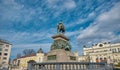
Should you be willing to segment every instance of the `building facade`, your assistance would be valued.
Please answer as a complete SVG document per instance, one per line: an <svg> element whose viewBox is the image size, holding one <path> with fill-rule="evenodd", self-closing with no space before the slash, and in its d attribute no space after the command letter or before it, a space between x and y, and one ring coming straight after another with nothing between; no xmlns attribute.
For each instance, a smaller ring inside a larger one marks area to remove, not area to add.
<svg viewBox="0 0 120 70"><path fill-rule="evenodd" d="M1 40L0 38L0 67L8 67L9 65L9 60L11 51L11 47L13 45L9 43L4 40Z"/></svg>
<svg viewBox="0 0 120 70"><path fill-rule="evenodd" d="M99 43L93 46L88 48L86 47L83 48L83 51L84 55L79 57L79 61L83 61L94 62L105 62L109 64L110 63L118 64L120 61L120 43L113 44L109 43L105 43L107 42L103 43Z"/></svg>
<svg viewBox="0 0 120 70"><path fill-rule="evenodd" d="M43 53L34 53L36 54L26 55L28 56L23 56L19 58L14 59L12 62L13 65L11 65L19 69L24 70L22 69L27 69L28 63L28 62L32 60L36 62L37 63L43 62L43 61L45 54Z"/></svg>

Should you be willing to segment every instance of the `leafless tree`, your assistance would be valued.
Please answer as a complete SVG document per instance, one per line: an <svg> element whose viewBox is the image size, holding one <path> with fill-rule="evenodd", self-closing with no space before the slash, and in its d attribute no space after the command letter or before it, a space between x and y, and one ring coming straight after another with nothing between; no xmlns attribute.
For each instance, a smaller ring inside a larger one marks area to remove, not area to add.
<svg viewBox="0 0 120 70"><path fill-rule="evenodd" d="M16 56L16 58L20 58L21 56L21 54L19 52Z"/></svg>
<svg viewBox="0 0 120 70"><path fill-rule="evenodd" d="M24 51L23 49L23 54L26 55L30 55L36 53L34 50L35 49L25 49Z"/></svg>

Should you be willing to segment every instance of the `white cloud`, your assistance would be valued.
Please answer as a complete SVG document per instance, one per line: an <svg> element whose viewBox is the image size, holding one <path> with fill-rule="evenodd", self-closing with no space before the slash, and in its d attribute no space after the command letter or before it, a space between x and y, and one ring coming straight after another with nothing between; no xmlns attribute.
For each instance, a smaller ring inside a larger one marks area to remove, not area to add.
<svg viewBox="0 0 120 70"><path fill-rule="evenodd" d="M2 3L0 8L3 13L0 15L2 15L2 19L1 20L14 20L18 18L19 18L21 9L24 7L22 6L21 6L14 2L14 0L4 0L3 3ZM11 18L12 18L13 19L11 19Z"/></svg>
<svg viewBox="0 0 120 70"><path fill-rule="evenodd" d="M75 36L80 33L79 32L77 29L76 31L72 32L74 31L70 32L66 32L65 35L69 37L74 36Z"/></svg>
<svg viewBox="0 0 120 70"><path fill-rule="evenodd" d="M120 40L120 28L119 30L120 26L120 8L119 10L120 6L120 3L118 3L112 8L111 9L111 10L107 12L105 12L101 14L97 17L93 23L94 24L92 24L87 28L81 31L80 35L77 37L79 43L87 44L98 43L96 42L107 41L116 42L120 42L119 38Z"/></svg>
<svg viewBox="0 0 120 70"><path fill-rule="evenodd" d="M67 24L66 27L68 28L76 26L80 24L84 24L88 21L95 19L96 15L97 16L95 12L93 11L94 12L89 13L87 17L85 18L79 17L81 18L75 19L77 20L70 22L72 23ZM81 28L80 31L82 28L81 26Z"/></svg>
<svg viewBox="0 0 120 70"><path fill-rule="evenodd" d="M31 42L40 41L45 39L49 39L52 35L52 34L45 31L46 32L36 32L32 33L26 32L19 32L13 35L12 37L12 41L15 43L19 42L17 43L24 43L25 40L27 44L28 41L28 43ZM17 42L16 42L16 41L17 41Z"/></svg>
<svg viewBox="0 0 120 70"><path fill-rule="evenodd" d="M65 2L63 6L64 8L68 9L72 9L76 7L76 5L74 1L73 0L69 0Z"/></svg>
<svg viewBox="0 0 120 70"><path fill-rule="evenodd" d="M32 5L31 8L26 8L26 6L24 6L28 4L22 4L23 3L19 4L20 3L14 0L3 0L3 3L1 3L0 8L0 9L2 13L0 13L1 17L1 22L0 20L1 23L7 21L5 20L10 21L8 22L9 24L11 20L13 22L20 22L24 24L28 24L28 21L34 20L35 22L36 18L34 17L37 17L37 20L45 21L48 19L44 16L46 15L43 15L42 7L32 8ZM37 12L37 16L36 14Z"/></svg>
<svg viewBox="0 0 120 70"><path fill-rule="evenodd" d="M46 0L46 3L49 9L52 9L52 12L54 17L58 17L59 15L65 11L69 11L75 8L76 6L76 2L75 4L74 0Z"/></svg>
<svg viewBox="0 0 120 70"><path fill-rule="evenodd" d="M2 33L2 30L0 36L2 39L5 39L9 41L10 41L10 43L14 44L18 44L25 43L23 44L27 43L31 43L41 41L39 42L49 42L49 40L53 38L50 37L55 34L55 30L57 30L55 28L51 28L47 30L43 30L32 32L34 31L29 32L25 31L19 32L11 31L5 32L4 29ZM47 41L45 41L45 40L46 40Z"/></svg>
<svg viewBox="0 0 120 70"><path fill-rule="evenodd" d="M76 3L72 0L64 0L66 1L60 0L62 1L58 0L46 0L46 4L48 4L48 7L57 8L61 9L59 8L67 9L71 9L76 7ZM59 11L59 10L58 9L58 11Z"/></svg>
<svg viewBox="0 0 120 70"><path fill-rule="evenodd" d="M89 18L93 18L95 16L95 12L93 12L89 14L88 17Z"/></svg>
<svg viewBox="0 0 120 70"><path fill-rule="evenodd" d="M87 21L94 19L96 17L96 13L94 11L90 13L89 13L87 17L88 18L82 18L76 21L77 24L82 24L86 22Z"/></svg>

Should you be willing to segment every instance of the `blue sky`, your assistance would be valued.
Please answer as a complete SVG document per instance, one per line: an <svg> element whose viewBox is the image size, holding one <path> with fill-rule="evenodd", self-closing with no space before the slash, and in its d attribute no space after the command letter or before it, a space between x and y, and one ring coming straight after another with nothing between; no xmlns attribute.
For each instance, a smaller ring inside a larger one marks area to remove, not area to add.
<svg viewBox="0 0 120 70"><path fill-rule="evenodd" d="M40 48L43 48L44 51L47 52L50 50L50 47L53 41L51 37L52 36L56 34L56 27L60 20L62 20L66 28L66 33L64 34L70 38L70 42L72 46L72 51L78 51L81 55L82 51L82 47L83 45L87 45L88 47L94 44L101 42L110 42L115 43L120 42L120 0L0 0L0 38L7 40L14 45L12 47L11 57L12 59L15 58L17 53L22 53L23 50L27 48L35 49L36 51Z"/></svg>

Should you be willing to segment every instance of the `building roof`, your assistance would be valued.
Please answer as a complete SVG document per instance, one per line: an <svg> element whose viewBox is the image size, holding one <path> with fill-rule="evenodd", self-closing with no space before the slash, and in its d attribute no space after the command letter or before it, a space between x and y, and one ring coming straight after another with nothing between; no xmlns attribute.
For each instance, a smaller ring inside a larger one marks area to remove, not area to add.
<svg viewBox="0 0 120 70"><path fill-rule="evenodd" d="M109 47L113 47L120 46L120 43L116 43L114 44L107 42L109 43L99 43L90 47L86 47L82 49L85 50L91 50L97 48L97 49L100 48Z"/></svg>
<svg viewBox="0 0 120 70"><path fill-rule="evenodd" d="M43 53L43 51L41 47L38 51L38 53Z"/></svg>
<svg viewBox="0 0 120 70"><path fill-rule="evenodd" d="M36 56L36 53L34 53L34 54L22 56L20 58L30 57L35 56Z"/></svg>
<svg viewBox="0 0 120 70"><path fill-rule="evenodd" d="M10 42L6 41L8 40L0 39L0 43L3 43L10 44ZM11 44L11 45L12 45L13 44Z"/></svg>

